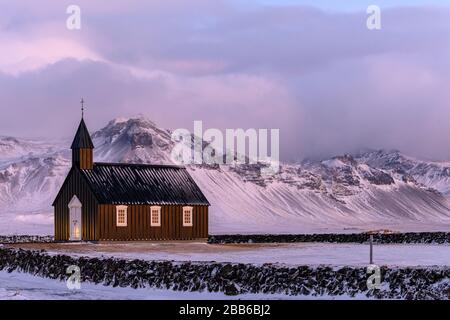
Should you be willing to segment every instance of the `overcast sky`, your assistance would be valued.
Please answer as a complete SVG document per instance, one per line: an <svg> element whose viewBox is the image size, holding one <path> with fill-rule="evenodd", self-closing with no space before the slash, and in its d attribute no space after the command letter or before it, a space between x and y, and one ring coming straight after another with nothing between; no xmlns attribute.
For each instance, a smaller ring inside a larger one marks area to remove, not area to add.
<svg viewBox="0 0 450 320"><path fill-rule="evenodd" d="M307 157L326 157L366 148L399 149L405 153L429 159L450 159L450 10L445 1L374 1L217 0L83 1L42 0L38 2L0 0L0 134L27 137L71 137L79 121L79 100L83 96L86 101L86 121L92 132L116 117L143 114L165 128L193 128L193 120L203 120L205 128L280 128L282 159L301 159ZM369 31L366 26L366 7L371 4L380 4L382 29ZM81 6L82 30L68 30L66 8L70 3Z"/></svg>

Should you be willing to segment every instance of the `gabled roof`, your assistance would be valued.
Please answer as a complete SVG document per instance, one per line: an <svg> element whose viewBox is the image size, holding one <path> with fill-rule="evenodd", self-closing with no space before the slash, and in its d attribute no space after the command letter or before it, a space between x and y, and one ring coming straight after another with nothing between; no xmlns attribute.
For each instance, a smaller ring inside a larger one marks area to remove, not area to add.
<svg viewBox="0 0 450 320"><path fill-rule="evenodd" d="M94 147L90 135L86 126L83 118L82 118L80 123L78 129L71 146L71 149L79 149L83 148L88 149L93 149Z"/></svg>
<svg viewBox="0 0 450 320"><path fill-rule="evenodd" d="M185 205L209 205L208 201L192 178L184 167L176 166L158 165L126 164L94 163L93 169L89 170L80 170L85 177L90 187L98 201L103 204L126 204Z"/></svg>

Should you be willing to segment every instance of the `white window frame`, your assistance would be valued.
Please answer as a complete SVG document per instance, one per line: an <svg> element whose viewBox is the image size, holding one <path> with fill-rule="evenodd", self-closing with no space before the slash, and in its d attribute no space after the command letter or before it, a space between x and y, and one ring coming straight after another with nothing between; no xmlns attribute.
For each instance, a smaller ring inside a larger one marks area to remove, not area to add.
<svg viewBox="0 0 450 320"><path fill-rule="evenodd" d="M183 209L182 213L183 213L182 217L183 221L183 226L186 227L192 227L193 225L193 207L191 206L184 206ZM189 214L190 216L190 223L186 223L185 220L185 215L187 211L190 211L186 214Z"/></svg>
<svg viewBox="0 0 450 320"><path fill-rule="evenodd" d="M150 209L150 226L153 227L161 227L161 206L151 206ZM156 210L158 211L158 223L154 223L153 220L153 211Z"/></svg>
<svg viewBox="0 0 450 320"><path fill-rule="evenodd" d="M127 213L127 208L129 207L122 205L118 205L120 206L116 206L116 226L119 227L127 227L127 218L128 214ZM119 223L119 212L122 210L124 210L125 214L125 222L123 223Z"/></svg>

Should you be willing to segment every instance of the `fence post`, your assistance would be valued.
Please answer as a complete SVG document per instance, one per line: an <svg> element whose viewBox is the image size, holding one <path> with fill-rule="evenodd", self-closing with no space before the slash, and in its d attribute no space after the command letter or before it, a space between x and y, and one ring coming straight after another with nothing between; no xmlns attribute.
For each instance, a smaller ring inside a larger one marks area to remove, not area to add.
<svg viewBox="0 0 450 320"><path fill-rule="evenodd" d="M370 238L370 265L374 264L373 261L373 236L371 233Z"/></svg>

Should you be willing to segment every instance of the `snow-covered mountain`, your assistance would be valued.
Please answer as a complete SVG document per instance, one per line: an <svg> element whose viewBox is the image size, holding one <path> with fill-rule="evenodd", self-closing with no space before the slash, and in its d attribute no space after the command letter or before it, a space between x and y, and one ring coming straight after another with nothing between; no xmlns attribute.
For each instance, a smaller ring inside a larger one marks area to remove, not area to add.
<svg viewBox="0 0 450 320"><path fill-rule="evenodd" d="M17 159L21 157L27 156L40 155L53 152L57 149L62 148L56 143L52 143L37 141L38 140L21 139L13 137L5 136L0 136L0 163L4 163L8 161Z"/></svg>
<svg viewBox="0 0 450 320"><path fill-rule="evenodd" d="M95 161L119 162L142 163L154 163L158 164L171 163L170 154L174 143L171 139L171 133L167 130L160 129L151 121L142 117L135 117L137 118L125 119L120 118L111 121L102 129L96 132L92 135L95 151Z"/></svg>
<svg viewBox="0 0 450 320"><path fill-rule="evenodd" d="M366 163L372 166L400 174L404 176L408 179L415 179L417 182L429 187L435 189L449 197L450 197L450 162L436 162L422 161L403 155L398 150L388 152L384 151L377 151L367 152L358 156L358 160Z"/></svg>
<svg viewBox="0 0 450 320"><path fill-rule="evenodd" d="M354 155L338 156L328 160L298 164L281 164L281 171L273 176L261 175L261 165L190 165L188 169L211 203L211 233L243 232L283 233L353 231L381 228L408 230L448 229L450 225L450 164L421 161L403 155L397 151L370 151ZM30 229L44 233L51 232L51 203L61 185L70 165L69 145L32 142L13 138L0 138L0 205L7 222L0 227L1 233L14 232L23 233ZM93 134L95 161L153 163L171 163L170 153L174 145L170 131L158 128L154 123L142 117L127 119L118 119L111 121L103 128Z"/></svg>

